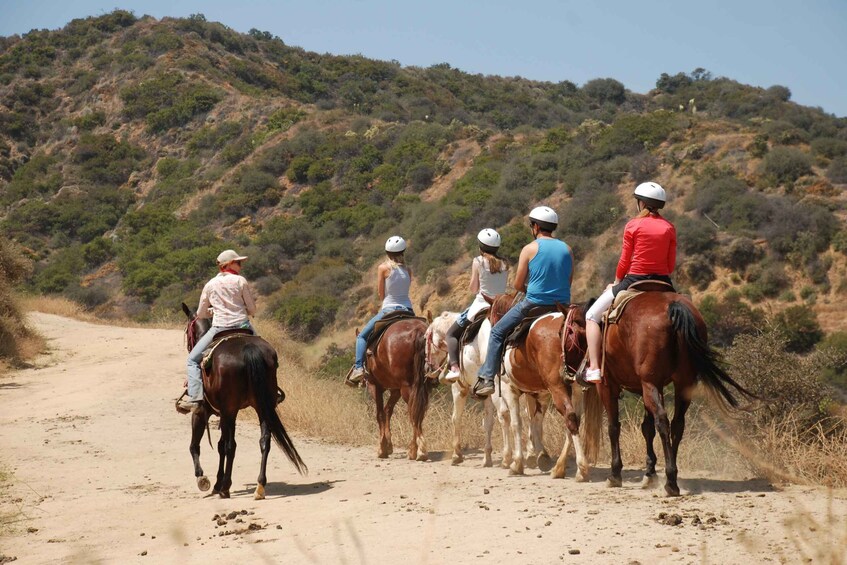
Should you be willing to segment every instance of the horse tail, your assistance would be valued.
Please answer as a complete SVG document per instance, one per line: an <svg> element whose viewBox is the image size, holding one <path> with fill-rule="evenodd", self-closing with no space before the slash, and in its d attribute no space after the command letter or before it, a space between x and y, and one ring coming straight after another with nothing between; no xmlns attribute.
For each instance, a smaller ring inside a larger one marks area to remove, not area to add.
<svg viewBox="0 0 847 565"><path fill-rule="evenodd" d="M429 393L430 385L426 370L426 340L424 332L419 332L415 339L413 360L414 380L409 401L410 411L414 425L420 429L429 403Z"/></svg>
<svg viewBox="0 0 847 565"><path fill-rule="evenodd" d="M596 386L591 386L583 389L577 385L577 390L582 389L582 414L579 435L583 448L584 454L590 464L595 464L599 456L602 437L601 437L603 418L603 406L598 392Z"/></svg>
<svg viewBox="0 0 847 565"><path fill-rule="evenodd" d="M280 419L276 410L276 395L271 393L268 381L273 377L267 365L262 347L254 343L247 343L242 350L242 358L247 370L249 380L256 402L256 407L260 421L265 423L275 441L298 471L303 474L309 470L301 458Z"/></svg>
<svg viewBox="0 0 847 565"><path fill-rule="evenodd" d="M755 395L747 390L732 378L720 364L717 352L706 343L705 338L698 332L695 318L688 306L678 301L672 301L668 307L668 315L673 327L677 334L686 344L689 356L696 372L696 380L706 385L718 397L734 408L738 407L739 403L730 387L748 399L756 399Z"/></svg>

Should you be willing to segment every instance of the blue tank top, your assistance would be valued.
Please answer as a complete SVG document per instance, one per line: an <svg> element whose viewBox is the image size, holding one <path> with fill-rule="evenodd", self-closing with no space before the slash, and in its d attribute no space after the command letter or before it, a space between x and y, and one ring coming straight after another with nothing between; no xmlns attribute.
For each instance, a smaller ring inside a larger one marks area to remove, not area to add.
<svg viewBox="0 0 847 565"><path fill-rule="evenodd" d="M528 267L529 273L526 298L535 304L544 305L550 305L558 303L565 305L570 303L570 279L573 267L573 260L568 247L565 243L557 239L537 239L538 252L530 261Z"/></svg>

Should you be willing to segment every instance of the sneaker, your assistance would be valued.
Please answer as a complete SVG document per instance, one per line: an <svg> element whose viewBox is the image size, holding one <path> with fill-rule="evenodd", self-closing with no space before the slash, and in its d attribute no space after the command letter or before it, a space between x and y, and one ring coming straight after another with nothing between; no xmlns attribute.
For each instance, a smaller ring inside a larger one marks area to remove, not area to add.
<svg viewBox="0 0 847 565"><path fill-rule="evenodd" d="M494 392L495 388L493 379L486 379L479 376L473 388L473 392L476 396L483 397L491 396Z"/></svg>
<svg viewBox="0 0 847 565"><path fill-rule="evenodd" d="M598 383L602 382L601 372L600 369L586 369L584 376L584 380L588 383Z"/></svg>
<svg viewBox="0 0 847 565"><path fill-rule="evenodd" d="M177 402L176 406L177 412L184 414L190 413L196 410L201 406L203 400L198 400L192 399L188 397L183 397Z"/></svg>
<svg viewBox="0 0 847 565"><path fill-rule="evenodd" d="M447 383L452 383L456 382L460 379L461 375L460 369L457 367L452 367L449 372L445 375L443 380Z"/></svg>
<svg viewBox="0 0 847 565"><path fill-rule="evenodd" d="M351 386L358 386L362 380L364 376L364 369L359 367L355 367L351 372L345 381Z"/></svg>

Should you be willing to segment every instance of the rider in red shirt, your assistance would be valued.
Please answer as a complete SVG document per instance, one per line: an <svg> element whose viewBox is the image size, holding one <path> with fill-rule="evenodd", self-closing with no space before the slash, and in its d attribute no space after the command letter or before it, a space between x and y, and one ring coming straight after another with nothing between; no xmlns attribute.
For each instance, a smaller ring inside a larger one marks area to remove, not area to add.
<svg viewBox="0 0 847 565"><path fill-rule="evenodd" d="M671 284L670 275L675 268L676 258L676 233L674 225L660 215L659 210L664 207L666 200L666 193L660 185L654 182L646 182L638 185L634 192L639 214L627 223L624 231L622 252L616 271L615 283L609 285L588 311L586 317L589 365L584 377L586 381L596 383L601 381L600 366L600 357L602 345L602 335L600 324L603 313L607 311L617 293L629 287L632 283L642 280L659 280Z"/></svg>

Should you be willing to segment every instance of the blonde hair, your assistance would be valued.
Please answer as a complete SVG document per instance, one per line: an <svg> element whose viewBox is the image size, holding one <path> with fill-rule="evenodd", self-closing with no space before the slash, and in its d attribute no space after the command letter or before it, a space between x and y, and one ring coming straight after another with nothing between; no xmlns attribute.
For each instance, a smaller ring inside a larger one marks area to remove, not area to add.
<svg viewBox="0 0 847 565"><path fill-rule="evenodd" d="M387 258L387 263L390 270L394 270L396 268L401 266L405 268L405 263L404 252L386 252Z"/></svg>
<svg viewBox="0 0 847 565"><path fill-rule="evenodd" d="M500 273L502 271L506 268L506 263L501 259L494 254L486 251L480 250L482 258L488 260L488 268L491 273L494 274Z"/></svg>
<svg viewBox="0 0 847 565"><path fill-rule="evenodd" d="M649 215L652 215L656 217L661 217L661 215L658 210L659 209L655 209L651 210L650 208L644 207L639 213L636 217L637 218L641 218L645 217Z"/></svg>

